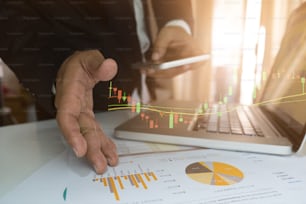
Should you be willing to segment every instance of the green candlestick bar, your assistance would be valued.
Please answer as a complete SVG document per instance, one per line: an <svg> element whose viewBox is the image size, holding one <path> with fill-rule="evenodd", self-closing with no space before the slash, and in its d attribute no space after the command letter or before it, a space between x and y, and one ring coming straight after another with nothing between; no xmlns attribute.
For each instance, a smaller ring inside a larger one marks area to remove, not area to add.
<svg viewBox="0 0 306 204"><path fill-rule="evenodd" d="M302 88L302 92L304 95L305 91L305 77L303 77L301 78Z"/></svg>
<svg viewBox="0 0 306 204"><path fill-rule="evenodd" d="M169 115L169 127L170 129L174 128L174 114L171 112Z"/></svg>
<svg viewBox="0 0 306 204"><path fill-rule="evenodd" d="M141 107L141 103L139 102L137 102L136 107L136 112L139 113L140 113Z"/></svg>

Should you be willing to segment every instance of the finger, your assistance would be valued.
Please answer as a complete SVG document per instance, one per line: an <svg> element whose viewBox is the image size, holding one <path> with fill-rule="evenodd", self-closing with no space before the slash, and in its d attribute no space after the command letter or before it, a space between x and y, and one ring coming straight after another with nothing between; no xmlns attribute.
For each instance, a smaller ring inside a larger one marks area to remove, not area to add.
<svg viewBox="0 0 306 204"><path fill-rule="evenodd" d="M80 133L80 129L78 119L80 113L82 109L82 107L86 106L86 102L90 107L90 103L82 100L90 97L83 97L86 96L86 85L79 80L74 80L69 78L64 81L61 80L57 85L57 90L55 98L55 104L57 108L57 112L56 117L58 124L66 140L70 145L75 152L76 156L81 157L85 155L87 151L87 146L86 142L83 137Z"/></svg>
<svg viewBox="0 0 306 204"><path fill-rule="evenodd" d="M116 75L117 71L117 63L112 59L106 59L101 65L97 71L96 70L96 75L98 79L98 80L103 81L108 81L110 80Z"/></svg>
<svg viewBox="0 0 306 204"><path fill-rule="evenodd" d="M95 82L102 81L107 81L112 79L116 74L118 69L117 67L117 63L112 59L105 59L103 55L97 50L90 50L83 54L80 60L82 67L87 74L88 72L88 76L94 80Z"/></svg>
<svg viewBox="0 0 306 204"><path fill-rule="evenodd" d="M102 149L103 152L106 157L107 161L110 166L115 166L117 165L119 160L118 157L116 145L114 143L110 138L107 138L107 141L103 142Z"/></svg>
<svg viewBox="0 0 306 204"><path fill-rule="evenodd" d="M61 111L58 111L57 114L56 119L65 139L69 145L70 145L74 152L77 157L82 157L86 155L87 149L87 144L85 140L81 134L77 119L75 115Z"/></svg>
<svg viewBox="0 0 306 204"><path fill-rule="evenodd" d="M108 60L104 61L103 55L98 51L85 51L83 52L77 52L65 60L58 73L57 80L55 103L57 110L57 121L67 141L73 149L78 157L84 156L86 154L87 150L86 142L80 133L80 130L78 122L78 117L82 109L86 107L90 109L93 106L92 101L91 90L98 79L93 80L91 76L96 76L96 70L101 70L102 75L101 80L111 78L117 70L116 63L112 60ZM102 69L98 69L101 65ZM92 69L92 73L88 72Z"/></svg>
<svg viewBox="0 0 306 204"><path fill-rule="evenodd" d="M157 61L164 60L167 58L167 60L172 59L171 54L175 56L180 56L180 54L179 53L184 51L190 47L193 40L191 35L186 32L183 28L176 26L166 26L160 31L154 44L152 57L151 57L153 61Z"/></svg>
<svg viewBox="0 0 306 204"><path fill-rule="evenodd" d="M114 166L118 164L118 158L117 149L115 144L103 131L100 127L98 123L97 122L97 127L99 127L98 129L98 133L101 137L101 150L106 158L108 163L110 166Z"/></svg>
<svg viewBox="0 0 306 204"><path fill-rule="evenodd" d="M166 53L167 49L169 45L172 40L172 37L166 29L168 28L163 28L158 35L154 44L152 55L152 57L151 57L153 61L157 61L161 60Z"/></svg>
<svg viewBox="0 0 306 204"><path fill-rule="evenodd" d="M96 173L100 174L104 172L106 170L107 166L107 160L106 158L101 151L100 140L97 132L96 129L88 129L87 131L83 133L83 134L86 139L88 146L88 148L86 156L88 160L92 165Z"/></svg>
<svg viewBox="0 0 306 204"><path fill-rule="evenodd" d="M186 46L187 40L190 36L183 28L176 26L166 26L160 31L154 44L152 56L152 60L154 61L158 61L165 57L166 53L168 52L169 48L176 48Z"/></svg>
<svg viewBox="0 0 306 204"><path fill-rule="evenodd" d="M87 143L87 152L86 156L88 160L92 165L97 173L102 173L106 170L107 164L107 160L105 156L101 150L101 136L99 131L99 127L97 126L94 118L91 114L87 113L81 113L79 121L80 123L81 128L81 132L85 139Z"/></svg>

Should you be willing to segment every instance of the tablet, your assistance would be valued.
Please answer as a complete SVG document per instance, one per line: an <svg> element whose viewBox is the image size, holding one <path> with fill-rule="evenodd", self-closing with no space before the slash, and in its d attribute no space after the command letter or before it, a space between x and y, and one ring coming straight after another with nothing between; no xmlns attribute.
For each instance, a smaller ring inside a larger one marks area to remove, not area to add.
<svg viewBox="0 0 306 204"><path fill-rule="evenodd" d="M202 54L204 55L199 55L190 57L182 58L175 60L163 62L153 62L137 63L133 65L134 68L139 69L152 69L165 70L167 69L181 66L195 63L208 60L210 57L210 55L208 54Z"/></svg>

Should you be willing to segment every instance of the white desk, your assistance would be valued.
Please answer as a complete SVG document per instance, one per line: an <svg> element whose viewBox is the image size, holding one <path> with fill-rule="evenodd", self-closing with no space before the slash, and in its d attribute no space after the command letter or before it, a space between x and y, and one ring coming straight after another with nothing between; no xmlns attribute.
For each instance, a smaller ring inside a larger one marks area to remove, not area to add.
<svg viewBox="0 0 306 204"><path fill-rule="evenodd" d="M0 129L0 197L10 190L44 164L65 150L65 146L59 129L55 120L47 120L38 122L2 127ZM127 112L104 112L96 115L97 120L101 121L101 125L108 131L113 129L117 125L127 119L131 115Z"/></svg>
<svg viewBox="0 0 306 204"><path fill-rule="evenodd" d="M42 166L62 152L67 148L64 140L55 120L45 120L47 121L42 121L18 125L13 125L4 127L0 127L0 197L11 190L26 178ZM185 149L190 149L190 147L186 147L162 144L157 144L119 140L117 139L115 142L117 146L119 155L133 153L138 153L156 151L166 151ZM113 131L115 127L129 118L135 115L129 111L114 111L112 112L105 112L96 114L96 118L100 123L105 133L113 137Z"/></svg>
<svg viewBox="0 0 306 204"><path fill-rule="evenodd" d="M187 203L201 203L204 198L218 203L219 195L221 199L238 199L233 197L232 194L236 196L240 193L239 199L250 199L245 203L262 203L262 201L256 196L265 196L263 203L286 203L289 199L293 203L305 204L306 200L304 193L306 190L306 158L294 156L286 157L269 156L244 153L231 152L212 150L196 150L200 153L190 151L192 155L185 158L188 163L192 162L192 159L223 160L241 168L245 174L242 184L227 188L218 187L220 191L216 188L209 185L205 187L205 194L196 191L203 192L199 188L191 189L197 185L196 182L191 185L186 183L193 181L179 174L174 180L165 180L163 184L167 182L179 182L188 186L172 185L168 187L190 188L191 196L183 195L176 195L172 198L170 198L171 202L175 197L181 203L183 201L179 199L194 199ZM43 172L47 169L53 168L51 172L43 178L50 179L49 182L56 186L58 180L52 178L53 170L57 171L57 165L53 165L54 162L59 162L56 158L67 150L55 120L44 121L4 127L0 128L0 204L1 198L17 189L22 191L26 188L32 188L33 186L25 184L20 188L19 184L26 180L39 171ZM102 113L96 115L97 120L100 121L103 128L106 133L111 136L113 132L114 127L121 123L133 115L127 111L115 111ZM167 145L149 144L150 148L145 148L145 143L120 140L115 140L120 155L126 153L124 144L133 148L133 153L150 151L171 150L185 149L189 147L183 147ZM177 153L158 154L151 156L145 153L143 157L139 156L130 158L141 160L145 164L157 168L165 167L158 161L166 162L165 166L176 156L179 162L185 155L190 154L183 152L175 152ZM167 195L165 190L158 188L151 188L153 192L147 191L150 196L142 195L146 198L160 194L161 199L163 194ZM77 185L70 185L71 192L74 188L78 188L84 191L79 183L83 178L76 177ZM100 200L102 191L103 191L103 196L108 195L108 188L104 191L101 184L98 195ZM120 169L128 167L127 162L117 167ZM38 185L37 189L32 189L33 195L40 190ZM68 175L63 172L59 170L54 178L61 174ZM44 202L36 201L39 203L48 203L49 199L44 197ZM43 189L42 193L49 192L49 188L47 185L47 189ZM60 203L71 203L62 199ZM14 196L18 201L12 203L19 203L19 197ZM171 160L165 159L169 155L171 156ZM123 190L119 195L124 197ZM179 190L174 193L180 193L184 191ZM62 191L65 186L59 186ZM129 157L122 157L123 161ZM161 175L160 183L164 178ZM138 196L137 192L130 191ZM110 203L118 203L116 200ZM186 167L186 163L181 165ZM174 167L170 164L169 168ZM171 172L175 173L173 168ZM27 193L25 196L30 197ZM114 200L113 196L109 197ZM133 203L136 201L130 202L125 203ZM242 201L238 204L246 202Z"/></svg>

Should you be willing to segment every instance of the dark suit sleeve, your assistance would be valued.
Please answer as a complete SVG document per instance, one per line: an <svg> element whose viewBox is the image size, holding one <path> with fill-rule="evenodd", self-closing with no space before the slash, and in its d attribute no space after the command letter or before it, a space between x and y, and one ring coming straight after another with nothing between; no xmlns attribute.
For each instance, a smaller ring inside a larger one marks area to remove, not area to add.
<svg viewBox="0 0 306 204"><path fill-rule="evenodd" d="M193 30L193 21L192 8L191 1L189 0L152 0L152 4L156 18L157 24L159 29L163 27L166 23L172 20L178 19L183 20L188 23L189 27L190 26L191 30Z"/></svg>

